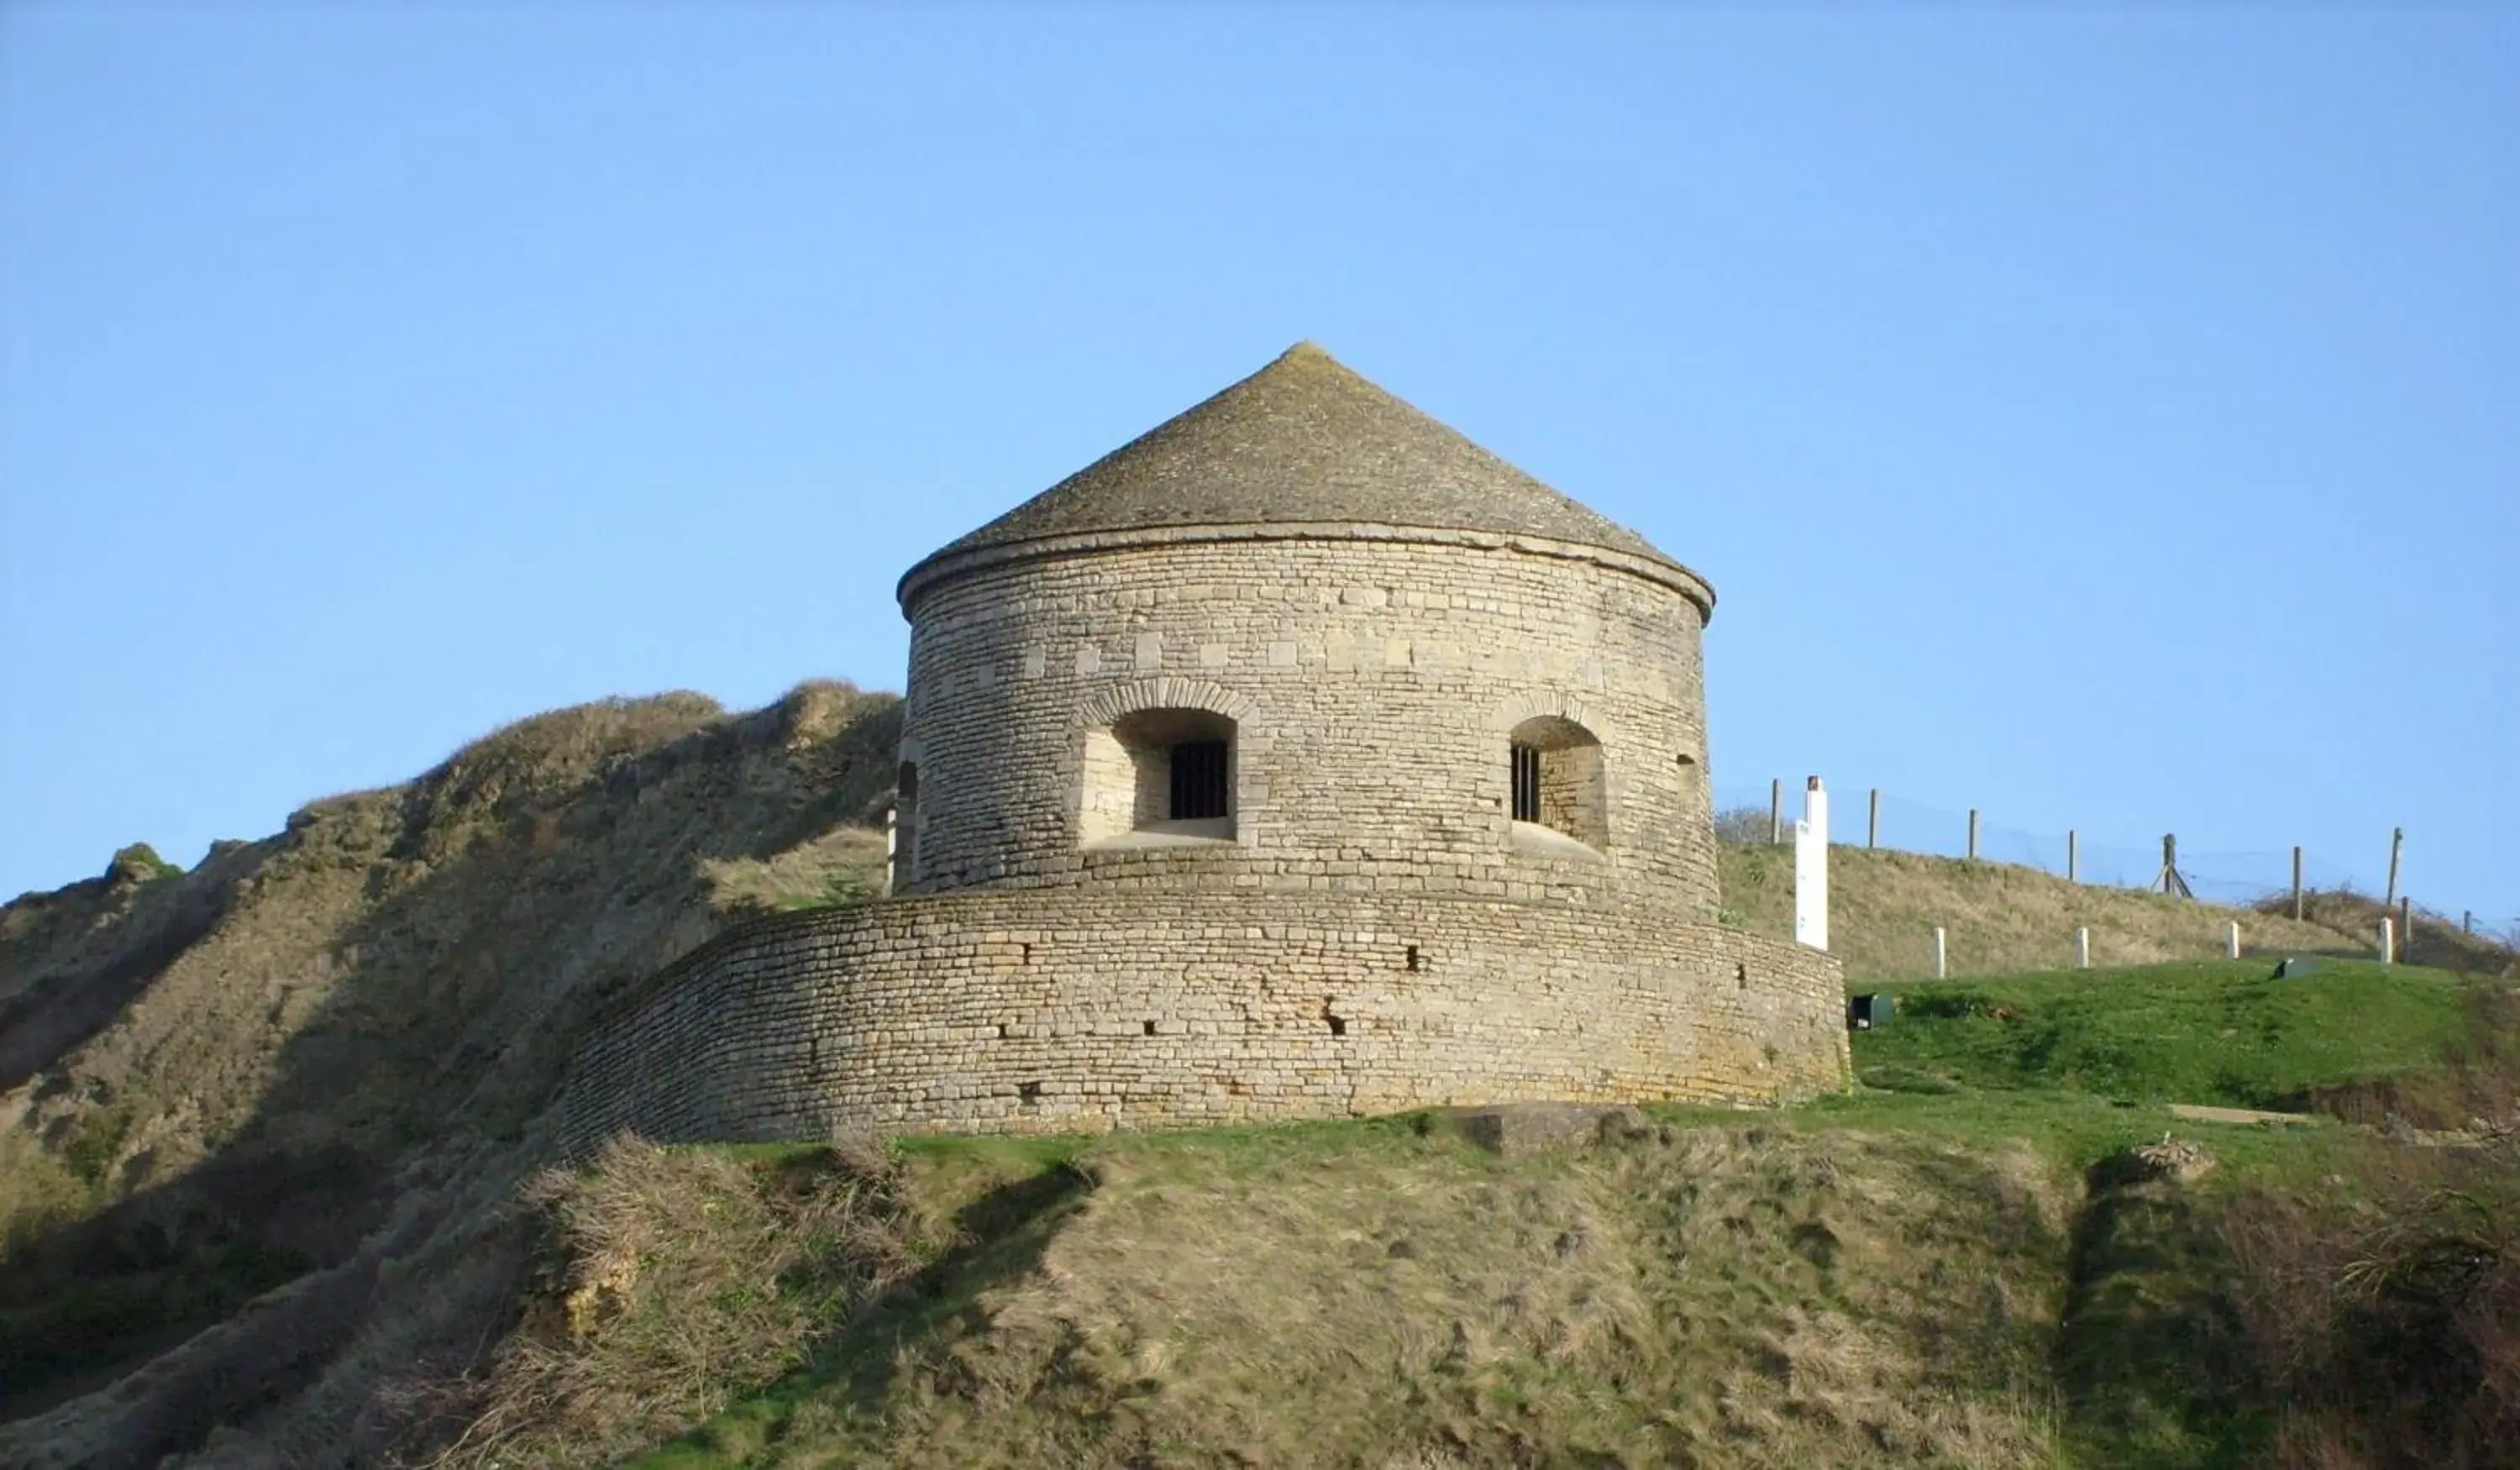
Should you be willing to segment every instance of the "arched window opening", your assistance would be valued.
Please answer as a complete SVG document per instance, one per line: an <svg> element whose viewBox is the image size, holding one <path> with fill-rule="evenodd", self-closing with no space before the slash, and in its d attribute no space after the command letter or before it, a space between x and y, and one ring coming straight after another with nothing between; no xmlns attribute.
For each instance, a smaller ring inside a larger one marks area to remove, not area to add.
<svg viewBox="0 0 2520 1470"><path fill-rule="evenodd" d="M1551 832L1598 850L1606 845L1607 816L1601 748L1598 739L1582 726L1558 716L1539 716L1515 726L1508 738L1510 813L1517 833L1535 836Z"/></svg>
<svg viewBox="0 0 2520 1470"><path fill-rule="evenodd" d="M1080 828L1085 844L1120 846L1230 840L1235 836L1235 722L1227 716L1195 708L1160 708L1134 712L1087 735Z"/></svg>
<svg viewBox="0 0 2520 1470"><path fill-rule="evenodd" d="M1680 792L1684 800L1692 807L1700 801L1702 793L1702 767L1694 754L1683 750L1676 755Z"/></svg>
<svg viewBox="0 0 2520 1470"><path fill-rule="evenodd" d="M916 876L921 817L919 769L915 761L903 761L898 765L893 817L892 888L896 891L906 891Z"/></svg>

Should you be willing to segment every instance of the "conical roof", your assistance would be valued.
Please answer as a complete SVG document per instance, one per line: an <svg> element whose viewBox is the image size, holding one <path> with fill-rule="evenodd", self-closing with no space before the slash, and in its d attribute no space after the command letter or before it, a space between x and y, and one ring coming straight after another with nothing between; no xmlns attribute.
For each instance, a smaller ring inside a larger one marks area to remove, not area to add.
<svg viewBox="0 0 2520 1470"><path fill-rule="evenodd" d="M981 550L1047 538L1169 527L1351 524L1517 534L1613 551L1682 569L1645 540L1532 477L1353 372L1311 342L1301 342L1256 373L1159 425L932 555L905 578L905 588L932 563Z"/></svg>

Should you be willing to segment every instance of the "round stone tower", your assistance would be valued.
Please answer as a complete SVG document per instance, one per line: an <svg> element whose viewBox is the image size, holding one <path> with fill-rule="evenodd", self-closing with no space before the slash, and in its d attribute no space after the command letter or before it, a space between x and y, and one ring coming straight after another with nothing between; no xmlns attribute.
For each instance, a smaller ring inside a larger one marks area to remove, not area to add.
<svg viewBox="0 0 2520 1470"><path fill-rule="evenodd" d="M608 1001L587 1029L565 1091L563 1146L579 1152L623 1130L675 1140L825 1137L834 1129L1034 1133L1345 1116L1508 1101L1774 1101L1842 1088L1849 1074L1840 967L1823 953L1719 924L1699 645L1713 594L1687 568L1304 345L912 567L898 592L913 630L890 895L737 926Z"/></svg>
<svg viewBox="0 0 2520 1470"><path fill-rule="evenodd" d="M897 810L896 893L1020 887L1445 895L1533 901L1705 921L1717 906L1699 643L1714 598L1705 581L1642 540L1503 462L1304 343L1273 363L921 561L902 578L898 597L913 629Z"/></svg>

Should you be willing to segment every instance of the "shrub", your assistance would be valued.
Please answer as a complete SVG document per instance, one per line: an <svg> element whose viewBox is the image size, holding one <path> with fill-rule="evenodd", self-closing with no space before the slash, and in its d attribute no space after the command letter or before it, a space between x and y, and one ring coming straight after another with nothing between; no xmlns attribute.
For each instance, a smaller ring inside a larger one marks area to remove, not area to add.
<svg viewBox="0 0 2520 1470"><path fill-rule="evenodd" d="M107 872L108 879L131 883L144 883L163 877L179 875L185 870L179 866L162 859L148 842L138 842L126 846L114 852Z"/></svg>
<svg viewBox="0 0 2520 1470"><path fill-rule="evenodd" d="M1936 990L1920 988L1898 1000L1898 1010L1909 1016L1921 1019L1955 1019L1995 1014L2001 1010L2009 1015L2014 1008L1998 1004L1991 996L1977 990Z"/></svg>
<svg viewBox="0 0 2520 1470"><path fill-rule="evenodd" d="M2257 1408L2272 1421L2274 1462L2325 1470L2458 1469L2505 1465L2520 1437L2520 1140L2507 1136L2475 1149L2374 1145L2351 1176L2331 1175L2324 1189L2299 1197L2261 1191L2235 1201L2223 1229L2239 1271L2234 1288L2251 1362L2258 1364Z"/></svg>
<svg viewBox="0 0 2520 1470"><path fill-rule="evenodd" d="M919 1241L896 1162L865 1139L755 1162L717 1151L669 1149L625 1136L610 1142L586 1172L551 1170L530 1182L525 1197L543 1222L546 1245L523 1317L482 1373L416 1396L435 1423L461 1425L429 1463L460 1466L606 1464L691 1427L742 1389L765 1384L796 1366L816 1338L884 1296L916 1270Z"/></svg>
<svg viewBox="0 0 2520 1470"><path fill-rule="evenodd" d="M1755 806L1741 806L1716 813L1715 829L1719 841L1736 845L1764 845L1770 842L1772 831L1771 812Z"/></svg>

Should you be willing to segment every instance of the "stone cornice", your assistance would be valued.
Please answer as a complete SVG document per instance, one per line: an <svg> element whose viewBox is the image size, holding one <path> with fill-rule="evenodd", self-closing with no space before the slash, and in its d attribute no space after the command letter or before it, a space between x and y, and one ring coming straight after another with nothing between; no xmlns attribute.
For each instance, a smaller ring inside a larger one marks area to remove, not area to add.
<svg viewBox="0 0 2520 1470"><path fill-rule="evenodd" d="M1462 547L1587 562L1637 577L1680 594L1700 608L1701 622L1710 620L1716 597L1707 581L1685 567L1614 550L1516 533L1347 522L1268 522L1179 525L1072 533L933 554L907 570L896 587L896 596L905 617L916 620L915 604L928 590L978 570L1014 563L1165 546L1266 541L1365 541Z"/></svg>

